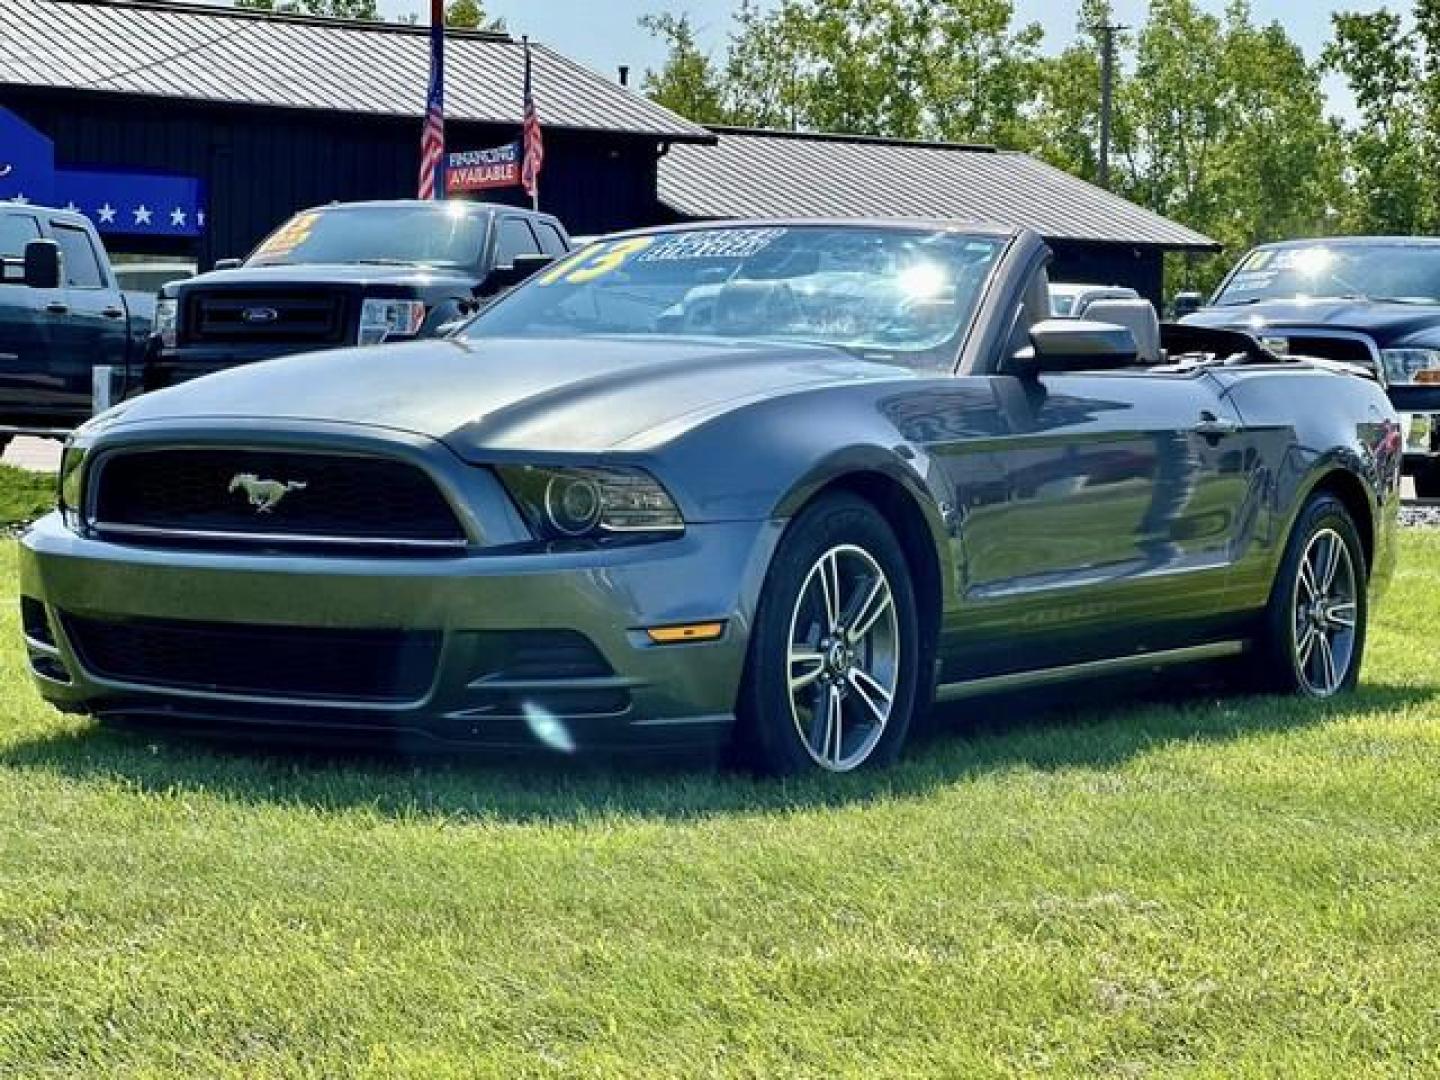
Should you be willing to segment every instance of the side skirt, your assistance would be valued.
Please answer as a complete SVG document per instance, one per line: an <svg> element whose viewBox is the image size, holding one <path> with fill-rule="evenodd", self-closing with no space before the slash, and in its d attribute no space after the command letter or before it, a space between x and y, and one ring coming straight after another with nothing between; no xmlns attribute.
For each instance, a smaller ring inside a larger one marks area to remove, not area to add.
<svg viewBox="0 0 1440 1080"><path fill-rule="evenodd" d="M1212 643L1106 659L942 684L937 687L934 698L938 702L948 702L1001 691L1033 688L1074 680L1157 669L1178 664L1192 663L1235 656L1246 651L1247 643L1240 640L1226 640Z"/></svg>

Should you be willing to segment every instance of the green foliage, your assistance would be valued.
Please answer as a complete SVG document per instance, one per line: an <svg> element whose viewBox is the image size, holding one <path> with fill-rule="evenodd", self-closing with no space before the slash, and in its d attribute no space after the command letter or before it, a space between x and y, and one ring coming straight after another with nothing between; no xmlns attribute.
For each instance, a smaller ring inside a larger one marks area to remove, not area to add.
<svg viewBox="0 0 1440 1080"><path fill-rule="evenodd" d="M1333 17L1334 38L1324 54L1328 64L1346 78L1359 110L1359 121L1346 132L1351 193L1345 208L1345 226L1356 231L1380 233L1426 233L1440 228L1440 70L1440 1L1418 0L1415 6L1415 27L1407 31L1402 17L1383 9L1372 13L1341 13Z"/></svg>
<svg viewBox="0 0 1440 1080"><path fill-rule="evenodd" d="M237 7L288 14L298 14L366 21L380 21L381 17L376 0L234 0Z"/></svg>
<svg viewBox="0 0 1440 1080"><path fill-rule="evenodd" d="M1432 599L1440 588L1440 532L1405 535L1400 576L1377 613L1360 692L1334 703L1192 695L1143 705L1090 688L1053 713L979 701L949 715L954 725L883 773L780 783L721 773L525 759L415 762L321 757L111 733L42 705L28 684L16 603L0 609L0 1076L11 1077L1021 1077L1428 1077L1439 1059L1440 845L1440 654ZM15 596L14 544L0 544L0 589Z"/></svg>
<svg viewBox="0 0 1440 1080"><path fill-rule="evenodd" d="M445 9L445 20L448 27L463 29L481 29L495 31L502 31L506 28L503 19L498 18L492 19L488 17L480 0L450 0Z"/></svg>
<svg viewBox="0 0 1440 1080"><path fill-rule="evenodd" d="M30 522L54 508L56 497L56 478L53 474L36 472L7 465L0 464L0 528Z"/></svg>

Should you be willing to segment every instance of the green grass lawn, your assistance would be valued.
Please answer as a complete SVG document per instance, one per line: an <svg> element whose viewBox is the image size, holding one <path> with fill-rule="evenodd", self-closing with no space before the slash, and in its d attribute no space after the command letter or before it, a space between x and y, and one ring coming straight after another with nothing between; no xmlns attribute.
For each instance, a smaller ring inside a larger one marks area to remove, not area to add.
<svg viewBox="0 0 1440 1080"><path fill-rule="evenodd" d="M54 508L56 495L56 479L54 474L42 473L0 464L0 526L21 522L29 522Z"/></svg>
<svg viewBox="0 0 1440 1080"><path fill-rule="evenodd" d="M13 604L0 622L0 1075L269 1076L805 1075L1421 1077L1440 1071L1440 531L1409 532L1397 583L1377 616L1362 692L1339 704L1205 697L1034 714L991 705L963 731L932 739L891 772L832 784L775 784L722 773L507 762L453 767L252 755L108 734L42 706L23 675ZM13 596L14 548L0 547L0 578Z"/></svg>

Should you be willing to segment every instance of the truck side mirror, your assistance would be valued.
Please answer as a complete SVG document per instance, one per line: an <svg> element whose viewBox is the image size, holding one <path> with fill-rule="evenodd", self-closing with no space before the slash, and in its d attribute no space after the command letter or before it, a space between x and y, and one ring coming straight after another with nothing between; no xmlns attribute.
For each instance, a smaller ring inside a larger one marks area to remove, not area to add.
<svg viewBox="0 0 1440 1080"><path fill-rule="evenodd" d="M36 239L28 242L24 249L24 282L28 287L36 289L55 289L61 286L61 255L59 247L55 241L47 239Z"/></svg>
<svg viewBox="0 0 1440 1080"><path fill-rule="evenodd" d="M554 261L554 256L540 253L523 253L515 256L510 266L497 266L487 275L480 290L481 295L490 296L519 284Z"/></svg>
<svg viewBox="0 0 1440 1080"><path fill-rule="evenodd" d="M237 269L242 266L242 259L231 257L217 260L214 264L213 270L218 271Z"/></svg>
<svg viewBox="0 0 1440 1080"><path fill-rule="evenodd" d="M1176 294L1172 301L1172 308L1173 318L1178 320L1201 309L1204 305L1204 297L1200 292L1192 291L1184 291Z"/></svg>

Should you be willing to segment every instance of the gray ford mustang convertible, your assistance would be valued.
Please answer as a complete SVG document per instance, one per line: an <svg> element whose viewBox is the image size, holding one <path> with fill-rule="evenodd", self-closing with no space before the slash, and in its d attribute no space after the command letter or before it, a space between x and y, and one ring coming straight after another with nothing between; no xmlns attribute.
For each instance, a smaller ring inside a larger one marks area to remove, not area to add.
<svg viewBox="0 0 1440 1080"><path fill-rule="evenodd" d="M1391 572L1401 446L1396 414L1367 372L1268 354L1244 334L1167 327L1159 365L1138 363L1134 335L1117 324L1049 319L1045 245L1032 233L934 222L753 222L644 231L601 241L545 269L447 340L315 353L229 371L126 403L81 428L64 452L59 507L23 537L21 610L30 662L42 693L58 706L115 721L251 733L258 739L327 733L369 743L577 748L725 742L765 771L845 770L891 761L932 700L1224 657L1240 684L1323 698L1354 686L1365 642L1368 598ZM180 313L180 338L210 332Z"/></svg>

